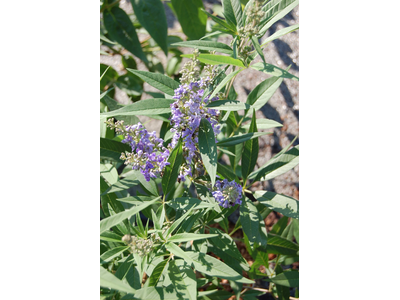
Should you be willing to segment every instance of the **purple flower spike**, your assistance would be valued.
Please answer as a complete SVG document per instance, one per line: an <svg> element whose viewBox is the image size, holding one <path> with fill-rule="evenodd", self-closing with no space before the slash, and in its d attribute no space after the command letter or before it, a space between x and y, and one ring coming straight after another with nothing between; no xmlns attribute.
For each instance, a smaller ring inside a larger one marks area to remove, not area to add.
<svg viewBox="0 0 400 300"><path fill-rule="evenodd" d="M183 180L186 175L192 176L192 169L191 164L197 160L196 151L198 154L198 129L202 118L207 119L211 124L215 134L216 135L220 133L220 126L218 123L219 111L214 109L210 109L206 107L209 100L208 96L203 99L204 91L211 82L211 80L208 76L206 79L202 79L193 82L181 84L175 91L173 98L175 101L171 106L171 115L170 122L173 127L171 131L175 133L169 146L173 149L181 136L183 140L183 155L185 159L184 166L181 170L178 178ZM218 97L215 97L210 100L213 101L218 100Z"/></svg>
<svg viewBox="0 0 400 300"><path fill-rule="evenodd" d="M229 183L227 179L222 180L224 181L217 180L214 187L211 192L213 196L220 206L227 208L231 207L237 204L241 205L242 203L241 199L242 195L242 187L237 183L234 180Z"/></svg>
<svg viewBox="0 0 400 300"><path fill-rule="evenodd" d="M113 119L110 119L108 125L112 128L116 129L116 132L124 135L122 142L131 146L132 152L130 153L126 152L121 155L121 159L125 159L125 164L131 164L134 170L140 170L140 171L148 182L152 178L156 178L169 163L167 162L170 153L168 149L163 146L164 140L156 137L156 131L150 132L147 131L140 122L138 124L134 125L123 126L123 122L119 121L113 124Z"/></svg>

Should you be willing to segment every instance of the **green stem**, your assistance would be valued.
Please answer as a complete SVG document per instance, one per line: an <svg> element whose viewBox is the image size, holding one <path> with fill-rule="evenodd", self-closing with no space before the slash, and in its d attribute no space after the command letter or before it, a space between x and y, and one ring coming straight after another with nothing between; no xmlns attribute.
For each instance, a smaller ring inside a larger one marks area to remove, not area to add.
<svg viewBox="0 0 400 300"><path fill-rule="evenodd" d="M103 11L112 7L116 5L121 1L119 0L117 0L108 5L103 5L103 6L100 11L100 12L104 12Z"/></svg>

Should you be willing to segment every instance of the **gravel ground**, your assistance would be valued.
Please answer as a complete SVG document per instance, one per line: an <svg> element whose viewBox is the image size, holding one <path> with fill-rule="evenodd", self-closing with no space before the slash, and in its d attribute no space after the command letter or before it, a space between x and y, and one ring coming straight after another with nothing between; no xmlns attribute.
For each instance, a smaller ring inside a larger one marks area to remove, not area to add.
<svg viewBox="0 0 400 300"><path fill-rule="evenodd" d="M299 81L284 79L282 83L271 99L257 113L257 118L267 118L280 122L284 126L273 129L273 135L266 135L259 138L260 151L257 165L261 166L288 144L299 134ZM299 77L299 31L295 31L269 43L264 52L266 62L285 69L292 64L290 72ZM252 186L251 190L266 190L284 194L299 199L299 165L294 169L269 181L258 183ZM245 102L248 94L261 82L271 76L248 68L238 75L234 83L234 87L238 95L237 100ZM288 26L299 23L299 7L297 7L271 27L261 41L275 32ZM166 10L169 34L176 35L186 40L185 36L181 31L179 23L168 6L164 3ZM120 74L125 74L120 55L106 56L101 54L100 59L101 63L110 65ZM151 119L151 123L147 117L140 117L141 121L146 122L147 129L159 131L161 125L161 121ZM116 87L115 97L118 102L125 104L131 103L128 96ZM214 4L221 4L219 0L203 0L206 10L212 12ZM122 0L119 6L128 12L132 12L130 1ZM159 58L164 67L171 54L167 57L160 52ZM145 83L143 91L158 92L158 90ZM146 70L145 65L136 59L139 70ZM230 42L230 37L220 37L218 41L228 43ZM191 53L192 49L188 48L180 48L185 53ZM149 94L143 93L142 99L152 98ZM146 38L146 34L139 34L139 40ZM294 145L299 143L298 137ZM259 57L255 61L262 61Z"/></svg>
<svg viewBox="0 0 400 300"><path fill-rule="evenodd" d="M265 106L256 112L258 118L265 118L274 120L282 124L282 127L273 129L273 134L259 137L259 155L256 168L261 166L299 135L299 81L284 79L279 88ZM283 36L278 40L271 41L263 52L266 62L284 69L291 65L290 72L299 77L299 30ZM255 184L249 189L254 190L266 190L287 195L299 200L299 165L295 168L271 180ZM249 68L239 74L234 83L234 87L238 95L237 100L245 102L249 93L260 83L271 76ZM281 29L299 23L299 7L297 7L271 27L261 41ZM167 18L169 35L178 35L185 41L186 37L181 31L180 25L169 7L164 2ZM125 74L120 55L108 56L101 55L100 63L110 65L120 74ZM161 126L161 121L156 120L145 117L138 117L142 122L146 122L146 127L150 130L154 130L158 132ZM265 220L267 231L269 231L281 216L277 213L271 213ZM119 103L127 104L131 102L125 93L116 88L115 98ZM207 11L212 12L214 4L222 4L217 0L202 0ZM247 253L243 243L236 244L249 263L253 263L252 258ZM128 12L132 12L130 1L122 0L119 6ZM171 55L170 53L167 58L162 52L158 57L165 69L167 61ZM240 214L238 210L228 218L235 223ZM256 287L268 288L268 283L264 281L257 281ZM146 83L143 91L160 92ZM147 70L142 62L135 58L139 70ZM218 41L230 44L231 37L220 37ZM260 300L272 299L268 293L259 297ZM185 53L191 53L193 49L187 48L179 49ZM152 98L149 94L144 93L141 99ZM147 34L139 34L139 40L146 38ZM293 145L299 145L298 137ZM294 296L293 288L290 296ZM255 62L262 60L258 57ZM240 234L239 230L236 234Z"/></svg>

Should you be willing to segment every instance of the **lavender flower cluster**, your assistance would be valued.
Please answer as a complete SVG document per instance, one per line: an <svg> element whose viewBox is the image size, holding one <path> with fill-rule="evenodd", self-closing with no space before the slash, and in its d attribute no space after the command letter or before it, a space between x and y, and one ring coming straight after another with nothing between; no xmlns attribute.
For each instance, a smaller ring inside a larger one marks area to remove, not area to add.
<svg viewBox="0 0 400 300"><path fill-rule="evenodd" d="M147 131L140 122L135 125L130 125L124 126L123 121L117 121L114 125L114 119L107 120L107 125L113 129L115 129L117 133L125 135L122 143L130 144L132 152L121 153L121 159L125 160L125 164L131 164L134 170L139 170L145 177L146 181L150 181L150 178L155 178L162 172L165 167L170 164L167 160L170 154L169 150L163 146L163 139L157 137L155 131L151 132Z"/></svg>
<svg viewBox="0 0 400 300"><path fill-rule="evenodd" d="M207 119L212 126L215 135L220 134L220 124L218 124L219 111L214 109L207 108L206 105L210 102L220 99L216 97L209 99L209 96L203 97L205 90L211 82L210 76L204 79L188 83L181 84L177 90L176 88L174 97L172 98L176 100L171 106L172 115L170 121L173 127L170 131L174 133L170 147L174 148L180 137L183 142L183 153L185 161L180 170L179 179L184 180L186 175L193 176L192 171L192 162L195 162L195 167L199 170L202 166L196 162L200 162L200 155L197 147L198 141L198 135L200 122L202 118Z"/></svg>
<svg viewBox="0 0 400 300"><path fill-rule="evenodd" d="M242 203L241 199L242 195L242 187L237 183L234 180L230 182L226 179L222 180L224 181L217 180L214 187L211 192L213 196L219 204L221 206L225 208L231 207L237 204L241 205Z"/></svg>

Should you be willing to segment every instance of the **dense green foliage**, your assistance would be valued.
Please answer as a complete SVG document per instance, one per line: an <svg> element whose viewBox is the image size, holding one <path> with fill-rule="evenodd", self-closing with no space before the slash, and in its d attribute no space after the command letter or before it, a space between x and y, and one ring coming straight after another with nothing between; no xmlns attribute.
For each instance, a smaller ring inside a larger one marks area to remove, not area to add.
<svg viewBox="0 0 400 300"><path fill-rule="evenodd" d="M294 168L299 162L299 146L288 146L255 171L259 150L258 137L270 133L257 131L282 126L279 122L256 118L256 111L263 107L282 83L283 78L298 80L290 71L266 63L262 51L270 41L299 28L292 25L259 42L270 27L298 5L298 0L241 1L237 0L222 0L223 18L206 12L201 0L181 0L163 1L173 10L187 39L168 35L166 14L161 0L131 0L134 14L129 15L119 7L119 1L105 0L101 5L101 44L107 48L103 55L120 54L126 73L120 76L111 66L100 65L100 189L101 198L100 245L100 271L101 299L227 299L234 295L246 299L254 299L265 292L252 289L256 279L263 279L270 282L270 292L280 299L289 299L289 290L295 288L298 294L299 273L290 266L299 260L299 202L288 196L267 191L250 191L253 182L270 180ZM189 147L182 135L174 146L171 105L175 104L177 91L183 83L184 72L178 72L191 66L182 64L182 58L191 58L193 64L198 64L199 74L213 74L211 83L204 90L203 99L218 97L216 101L205 103L203 109L210 112L216 109L220 132L207 118L202 118L196 132L198 139L194 161L198 164L190 175L182 172ZM167 164L159 174L147 180L140 171L124 164L122 153L128 153L132 148L124 142L127 137L104 123L111 118L127 125L133 125L139 122L138 116L146 116L163 122L159 133L168 152ZM233 81L240 72L246 72L248 68L271 75L249 94L245 103L236 100L237 95L233 87ZM216 182L225 179L241 187L241 203L230 207L222 207L213 192ZM242 230L247 251L255 261L251 267L239 251L232 234L238 230ZM283 215L270 232L266 231L264 220L273 210ZM123 106L114 99L115 86L130 96L132 103ZM141 100L144 81L160 91L151 99ZM233 229L229 228L228 216L239 208L240 216ZM232 43L228 45L216 41L220 35L231 35ZM165 69L157 57L158 54L171 56ZM220 279L227 279L233 293L225 291ZM195 54L182 54L181 47L193 48ZM138 70L136 60L142 61L148 71ZM223 153L229 157L230 166L220 160ZM140 43L139 34L147 34L148 38ZM269 254L275 254L275 258L269 261ZM261 61L253 62L260 55Z"/></svg>

